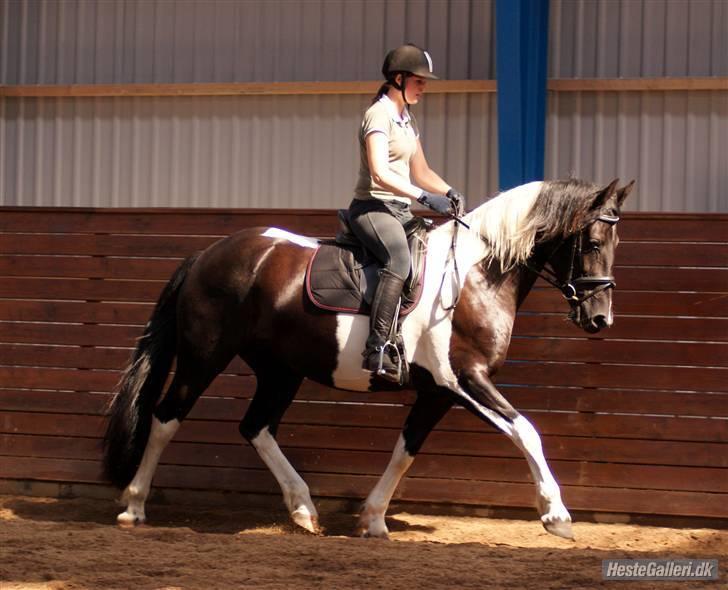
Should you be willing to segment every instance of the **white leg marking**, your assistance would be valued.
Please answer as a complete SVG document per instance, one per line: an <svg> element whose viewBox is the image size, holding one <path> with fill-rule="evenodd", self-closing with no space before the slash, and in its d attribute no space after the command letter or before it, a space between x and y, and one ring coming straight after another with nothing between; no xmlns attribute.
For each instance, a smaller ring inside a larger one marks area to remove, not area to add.
<svg viewBox="0 0 728 590"><path fill-rule="evenodd" d="M397 486L415 459L406 451L404 437L400 435L387 468L367 498L363 506L359 520L359 531L363 536L378 537L385 537L389 534L385 521L385 514Z"/></svg>
<svg viewBox="0 0 728 590"><path fill-rule="evenodd" d="M153 417L150 435L142 460L133 480L123 492L122 499L127 505L126 510L117 516L117 522L122 525L131 525L146 521L145 512L145 502L149 493L152 479L162 453L180 426L180 422L175 419L163 424L155 417Z"/></svg>
<svg viewBox="0 0 728 590"><path fill-rule="evenodd" d="M537 486L539 505L542 523L548 531L558 535L572 538L570 526L571 518L561 499L560 490L547 464L544 456L540 437L530 422L522 416L518 416L513 422L514 432L513 441L523 452L527 460Z"/></svg>
<svg viewBox="0 0 728 590"><path fill-rule="evenodd" d="M266 426L251 442L261 458L268 467L281 487L285 503L294 522L303 528L312 532L318 532L318 515L310 496L310 492L306 483L290 464Z"/></svg>

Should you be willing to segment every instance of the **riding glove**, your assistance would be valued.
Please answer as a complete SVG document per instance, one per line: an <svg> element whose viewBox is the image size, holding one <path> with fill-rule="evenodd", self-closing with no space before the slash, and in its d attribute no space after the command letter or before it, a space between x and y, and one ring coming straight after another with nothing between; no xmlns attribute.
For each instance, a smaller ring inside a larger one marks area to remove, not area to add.
<svg viewBox="0 0 728 590"><path fill-rule="evenodd" d="M446 215L451 215L453 212L453 208L452 203L448 197L433 194L426 191L423 191L422 195L416 200L434 211Z"/></svg>
<svg viewBox="0 0 728 590"><path fill-rule="evenodd" d="M451 201L453 203L453 207L455 211L455 214L459 216L465 213L466 201L464 196L460 192L453 188L450 188L446 195Z"/></svg>

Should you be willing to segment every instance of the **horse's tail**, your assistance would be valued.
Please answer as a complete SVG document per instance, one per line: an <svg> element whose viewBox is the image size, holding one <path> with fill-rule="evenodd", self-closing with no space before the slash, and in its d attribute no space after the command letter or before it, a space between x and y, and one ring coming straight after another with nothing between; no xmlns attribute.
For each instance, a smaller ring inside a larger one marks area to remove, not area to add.
<svg viewBox="0 0 728 590"><path fill-rule="evenodd" d="M109 420L104 439L104 475L117 487L124 488L131 482L141 461L151 431L152 413L161 393L175 357L177 331L176 326L176 310L179 291L198 253L184 261L177 269L163 290L118 386L118 391L111 402L108 410Z"/></svg>

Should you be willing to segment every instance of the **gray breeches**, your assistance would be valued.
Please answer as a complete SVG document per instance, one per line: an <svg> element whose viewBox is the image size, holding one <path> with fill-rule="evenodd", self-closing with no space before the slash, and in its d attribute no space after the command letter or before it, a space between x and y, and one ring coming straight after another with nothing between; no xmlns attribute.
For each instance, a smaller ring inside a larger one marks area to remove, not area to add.
<svg viewBox="0 0 728 590"><path fill-rule="evenodd" d="M410 270L410 253L403 225L413 218L409 205L393 201L365 200L354 199L349 208L349 220L351 229L367 248L381 263L385 269L404 280L408 277Z"/></svg>

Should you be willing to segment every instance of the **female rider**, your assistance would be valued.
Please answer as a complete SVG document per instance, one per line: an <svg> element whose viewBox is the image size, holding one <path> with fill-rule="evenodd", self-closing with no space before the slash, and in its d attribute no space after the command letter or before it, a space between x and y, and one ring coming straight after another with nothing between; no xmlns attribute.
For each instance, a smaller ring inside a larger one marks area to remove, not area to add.
<svg viewBox="0 0 728 590"><path fill-rule="evenodd" d="M387 354L380 354L387 342L403 287L410 271L410 254L403 225L413 218L410 208L411 201L416 200L435 211L448 215L462 212L465 199L429 167L424 155L415 118L408 107L418 103L424 92L428 80L435 78L429 53L409 43L387 53L382 69L385 80L373 102L364 115L359 134L360 154L360 169L354 197L348 210L351 229L383 266L372 304L369 335L364 353L364 367L390 381L399 382L400 376L397 366Z"/></svg>

